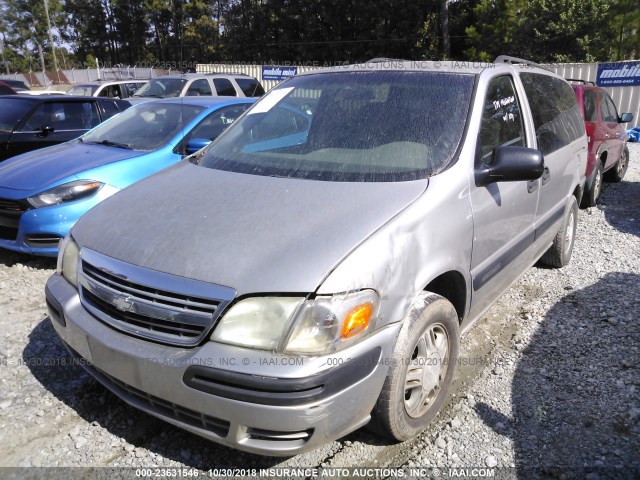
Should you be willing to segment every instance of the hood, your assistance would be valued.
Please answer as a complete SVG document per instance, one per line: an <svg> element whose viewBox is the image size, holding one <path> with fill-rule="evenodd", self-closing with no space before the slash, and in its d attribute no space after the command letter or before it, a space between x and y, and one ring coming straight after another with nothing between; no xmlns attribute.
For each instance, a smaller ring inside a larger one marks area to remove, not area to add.
<svg viewBox="0 0 640 480"><path fill-rule="evenodd" d="M93 144L88 144L72 141L26 153L0 163L0 187L29 191L40 190L50 185L87 170L118 161L143 155L149 152L135 151L119 148Z"/></svg>
<svg viewBox="0 0 640 480"><path fill-rule="evenodd" d="M428 180L393 183L344 183L268 177L220 171L194 165L184 161L122 191L98 205L79 220L72 232L80 247L87 247L111 257L146 268L234 288L239 294L278 292L299 293L313 292L348 253L421 194L428 184Z"/></svg>

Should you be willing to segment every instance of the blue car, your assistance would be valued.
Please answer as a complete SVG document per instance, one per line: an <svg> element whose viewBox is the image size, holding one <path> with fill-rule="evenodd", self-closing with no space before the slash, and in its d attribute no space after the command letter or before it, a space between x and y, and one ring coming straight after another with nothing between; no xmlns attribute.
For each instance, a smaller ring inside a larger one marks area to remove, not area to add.
<svg viewBox="0 0 640 480"><path fill-rule="evenodd" d="M122 189L175 163L207 145L240 116L255 100L246 98L212 97L186 97L145 102L129 109L95 128L76 140L17 156L0 164L0 248L37 255L57 256L58 244L81 215L100 202Z"/></svg>

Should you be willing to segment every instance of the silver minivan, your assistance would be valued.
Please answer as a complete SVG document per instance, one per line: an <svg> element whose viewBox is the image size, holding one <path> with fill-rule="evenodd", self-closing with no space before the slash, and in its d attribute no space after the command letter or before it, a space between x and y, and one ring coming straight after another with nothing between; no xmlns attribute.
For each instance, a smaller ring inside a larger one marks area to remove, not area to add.
<svg viewBox="0 0 640 480"><path fill-rule="evenodd" d="M53 327L68 348L101 383L130 404L175 425L231 447L266 455L290 455L312 449L367 424L396 442L411 438L426 428L446 400L458 360L459 339L510 286L538 260L558 268L570 261L584 181L587 138L571 86L554 74L518 59L500 58L494 63L416 62L385 60L297 75L272 90L205 150L111 197L82 217L61 246L57 272L47 282L46 296Z"/></svg>

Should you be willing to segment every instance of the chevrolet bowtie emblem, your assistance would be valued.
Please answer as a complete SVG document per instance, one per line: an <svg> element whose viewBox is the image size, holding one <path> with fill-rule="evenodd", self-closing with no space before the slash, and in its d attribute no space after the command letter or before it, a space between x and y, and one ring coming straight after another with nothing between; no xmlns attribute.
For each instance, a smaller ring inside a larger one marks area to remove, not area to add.
<svg viewBox="0 0 640 480"><path fill-rule="evenodd" d="M135 313L136 309L135 305L129 296L122 296L120 297L116 297L112 299L112 303L115 307L117 309L124 312L128 312Z"/></svg>

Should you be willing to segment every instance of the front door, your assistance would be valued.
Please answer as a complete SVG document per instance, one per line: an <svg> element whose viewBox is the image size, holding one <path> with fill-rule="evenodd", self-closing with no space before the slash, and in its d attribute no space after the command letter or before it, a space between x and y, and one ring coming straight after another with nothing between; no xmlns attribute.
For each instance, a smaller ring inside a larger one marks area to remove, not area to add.
<svg viewBox="0 0 640 480"><path fill-rule="evenodd" d="M484 310L526 267L517 265L526 262L521 254L534 243L534 221L539 189L539 180L534 181L500 182L479 187L472 184L471 191L474 231L471 271L473 285L472 316ZM485 97L483 115L476 150L476 168L483 164L490 165L493 160L493 151L500 146L527 146L520 96L510 75L503 75L490 80Z"/></svg>

